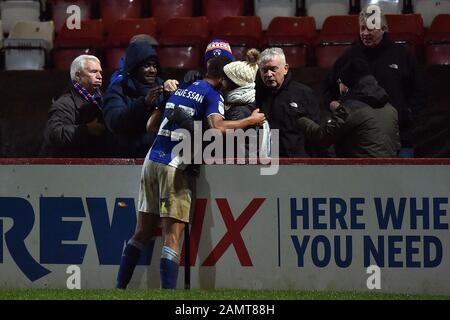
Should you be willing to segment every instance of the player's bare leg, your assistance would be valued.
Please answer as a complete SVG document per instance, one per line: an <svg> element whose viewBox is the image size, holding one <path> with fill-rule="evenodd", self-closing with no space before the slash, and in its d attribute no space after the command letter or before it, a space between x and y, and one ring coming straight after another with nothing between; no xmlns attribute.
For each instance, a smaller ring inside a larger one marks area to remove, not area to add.
<svg viewBox="0 0 450 320"><path fill-rule="evenodd" d="M136 225L135 232L132 238L135 241L139 242L145 246L155 234L160 222L160 218L159 215L150 213L139 212L138 216L138 220Z"/></svg>

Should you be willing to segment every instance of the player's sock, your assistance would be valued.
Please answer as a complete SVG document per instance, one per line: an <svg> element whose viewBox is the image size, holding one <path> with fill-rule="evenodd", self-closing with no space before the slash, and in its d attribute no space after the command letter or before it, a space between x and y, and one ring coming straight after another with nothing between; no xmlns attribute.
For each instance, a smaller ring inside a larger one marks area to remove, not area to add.
<svg viewBox="0 0 450 320"><path fill-rule="evenodd" d="M127 286L133 274L135 267L137 264L142 251L145 246L141 243L131 239L126 246L123 252L117 278L116 288L122 289L126 289Z"/></svg>
<svg viewBox="0 0 450 320"><path fill-rule="evenodd" d="M165 246L162 248L162 252L160 264L161 288L164 289L176 289L178 273L179 265L179 258L177 253L169 247Z"/></svg>

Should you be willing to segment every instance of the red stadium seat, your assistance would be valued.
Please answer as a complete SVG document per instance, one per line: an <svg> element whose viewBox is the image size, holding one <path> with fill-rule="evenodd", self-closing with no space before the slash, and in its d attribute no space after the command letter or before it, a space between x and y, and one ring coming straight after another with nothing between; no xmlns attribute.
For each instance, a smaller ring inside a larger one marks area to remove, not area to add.
<svg viewBox="0 0 450 320"><path fill-rule="evenodd" d="M426 64L433 65L450 65L450 42L447 44L435 44L431 45L427 44L425 48L426 60Z"/></svg>
<svg viewBox="0 0 450 320"><path fill-rule="evenodd" d="M100 0L100 9L101 17L103 21L104 25L104 30L107 34L110 32L115 22L122 19L131 18L138 18L142 16L143 0Z"/></svg>
<svg viewBox="0 0 450 320"><path fill-rule="evenodd" d="M254 0L254 14L260 17L262 22L262 26L263 30L267 30L270 23L275 17L292 17L296 16L297 6L297 1L293 0L279 0L275 1L271 0Z"/></svg>
<svg viewBox="0 0 450 320"><path fill-rule="evenodd" d="M76 29L70 30L64 25L57 37L55 43L55 48L53 51L53 59L56 68L62 70L68 70L73 59L77 56L84 53L91 54L98 56L100 55L103 48L103 27L102 20L86 20L81 22L81 29Z"/></svg>
<svg viewBox="0 0 450 320"><path fill-rule="evenodd" d="M425 28L429 28L432 22L437 15L445 13L450 13L450 0L429 1L419 0L412 0L412 4L414 9L414 12L421 15L424 21Z"/></svg>
<svg viewBox="0 0 450 320"><path fill-rule="evenodd" d="M444 38L448 38L447 37L450 32L450 14L439 14L434 18L430 27L428 31L428 33L427 37L434 36L441 37L439 36L444 36Z"/></svg>
<svg viewBox="0 0 450 320"><path fill-rule="evenodd" d="M316 44L315 53L317 66L327 68L331 67L340 55L355 42L359 39L359 20L358 15L347 15L343 16L330 16L326 18Z"/></svg>
<svg viewBox="0 0 450 320"><path fill-rule="evenodd" d="M103 39L103 23L101 19L97 20L86 20L81 22L81 28L69 30L67 26L63 26L60 33L56 39L56 47L61 48L70 48L93 47L98 47L102 45Z"/></svg>
<svg viewBox="0 0 450 320"><path fill-rule="evenodd" d="M106 45L107 45L106 60L108 67L116 69L118 66L119 59L123 56L131 38L135 35L140 34L146 34L156 38L156 22L154 18L134 18L132 19L125 19L115 22L107 38Z"/></svg>
<svg viewBox="0 0 450 320"><path fill-rule="evenodd" d="M261 21L258 16L237 16L233 17L224 17L216 26L213 33L213 38L218 39L223 39L229 42L232 49L233 53L237 60L243 60L245 56L246 51L251 48L255 48L259 49L261 47L262 37L262 30Z"/></svg>
<svg viewBox="0 0 450 320"><path fill-rule="evenodd" d="M151 8L152 16L156 19L159 30L161 30L169 19L177 17L192 17L194 12L193 0L151 0Z"/></svg>
<svg viewBox="0 0 450 320"><path fill-rule="evenodd" d="M203 56L204 49L210 33L208 20L204 17L180 17L170 19L163 28L162 36L159 41L158 54L162 67L169 68L196 69L200 66Z"/></svg>
<svg viewBox="0 0 450 320"><path fill-rule="evenodd" d="M435 17L430 27L426 36L425 43L426 43L425 48L426 64L437 64L446 65L450 64L450 14L440 14Z"/></svg>
<svg viewBox="0 0 450 320"><path fill-rule="evenodd" d="M386 18L389 29L389 34L392 40L398 43L402 43L408 46L412 51L417 52L422 48L424 39L424 29L422 16L418 14L386 14Z"/></svg>
<svg viewBox="0 0 450 320"><path fill-rule="evenodd" d="M211 25L211 28L214 30L216 26L221 20L222 18L230 16L244 16L244 0L202 0L202 11L204 16L206 16Z"/></svg>
<svg viewBox="0 0 450 320"><path fill-rule="evenodd" d="M316 30L315 21L313 17L276 17L271 20L266 33L266 45L270 47L282 47L286 57L287 63L293 68L303 67L307 64L308 56L308 52L317 35Z"/></svg>
<svg viewBox="0 0 450 320"><path fill-rule="evenodd" d="M111 70L115 70L119 68L120 66L120 62L121 58L125 57L126 53L126 47L114 47L112 48L107 48L106 51L106 66Z"/></svg>
<svg viewBox="0 0 450 320"><path fill-rule="evenodd" d="M71 15L67 13L68 6L75 5L80 8L81 20L86 20L91 18L92 10L92 1L86 0L48 0L51 7L52 17L53 22L54 20L55 28L55 32L58 33L66 23L67 18Z"/></svg>
<svg viewBox="0 0 450 320"><path fill-rule="evenodd" d="M317 29L322 29L325 21L327 17L332 16L338 16L345 15L349 14L349 1L341 0L304 0L304 8L309 16L313 16L315 18ZM296 2L300 5L300 0Z"/></svg>
<svg viewBox="0 0 450 320"><path fill-rule="evenodd" d="M391 37L394 41L398 41L410 43L414 45L423 43L424 33L423 20L420 14L385 14L386 18L389 29L389 33Z"/></svg>

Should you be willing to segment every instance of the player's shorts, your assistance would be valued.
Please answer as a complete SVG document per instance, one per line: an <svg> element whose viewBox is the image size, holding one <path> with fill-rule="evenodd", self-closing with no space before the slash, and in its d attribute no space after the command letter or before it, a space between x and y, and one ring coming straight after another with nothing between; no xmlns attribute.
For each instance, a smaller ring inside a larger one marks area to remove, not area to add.
<svg viewBox="0 0 450 320"><path fill-rule="evenodd" d="M190 211L192 199L192 193L194 180L192 176L182 170L150 160L146 158L142 167L138 205L140 212L155 214L159 214L160 217L168 217L189 223L190 218Z"/></svg>

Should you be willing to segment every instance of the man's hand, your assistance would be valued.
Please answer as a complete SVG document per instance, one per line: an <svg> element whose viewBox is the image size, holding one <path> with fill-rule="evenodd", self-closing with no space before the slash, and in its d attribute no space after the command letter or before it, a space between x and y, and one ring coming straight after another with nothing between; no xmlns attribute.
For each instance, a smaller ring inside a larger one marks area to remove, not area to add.
<svg viewBox="0 0 450 320"><path fill-rule="evenodd" d="M254 110L250 116L250 120L252 121L252 125L261 126L262 126L266 119L264 113L260 112L260 109L258 108Z"/></svg>
<svg viewBox="0 0 450 320"><path fill-rule="evenodd" d="M348 118L349 114L347 110L344 106L340 104L335 110L334 109L333 115L339 118L344 121Z"/></svg>
<svg viewBox="0 0 450 320"><path fill-rule="evenodd" d="M302 105L298 105L295 103L291 103L289 106L289 115L290 115L296 119L299 119L307 116L307 113L305 109Z"/></svg>
<svg viewBox="0 0 450 320"><path fill-rule="evenodd" d="M156 86L152 88L151 88L147 94L145 98L145 103L147 107L150 107L154 105L158 98L163 92L164 88L163 86Z"/></svg>
<svg viewBox="0 0 450 320"><path fill-rule="evenodd" d="M171 79L169 79L164 82L164 91L171 93L177 90L179 85L179 82L177 80Z"/></svg>
<svg viewBox="0 0 450 320"><path fill-rule="evenodd" d="M340 102L335 100L333 101L331 101L329 106L331 111L333 112L340 106Z"/></svg>
<svg viewBox="0 0 450 320"><path fill-rule="evenodd" d="M95 118L94 120L86 124L89 135L94 136L100 136L104 134L105 130L106 130L104 125L102 123L98 122L98 118Z"/></svg>

